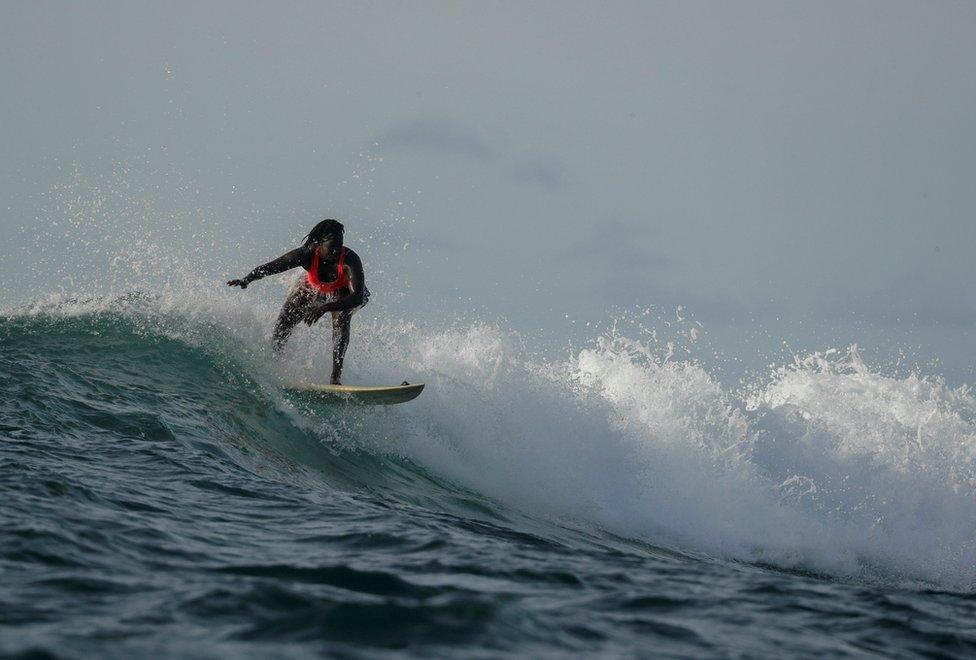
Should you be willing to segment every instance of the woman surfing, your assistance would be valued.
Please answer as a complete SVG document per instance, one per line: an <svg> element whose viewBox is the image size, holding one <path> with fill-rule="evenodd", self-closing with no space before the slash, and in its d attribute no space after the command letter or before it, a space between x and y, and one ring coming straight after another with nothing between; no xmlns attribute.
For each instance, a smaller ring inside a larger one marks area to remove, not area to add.
<svg viewBox="0 0 976 660"><path fill-rule="evenodd" d="M306 236L302 246L254 269L242 279L231 280L226 284L244 289L253 281L300 266L307 271L307 275L296 283L288 295L277 318L273 334L273 348L279 352L296 325L302 321L311 326L328 311L332 315L333 361L331 384L339 385L344 357L349 341L351 316L368 302L369 292L365 284L365 276L360 256L343 245L344 225L333 219L325 219L317 224Z"/></svg>

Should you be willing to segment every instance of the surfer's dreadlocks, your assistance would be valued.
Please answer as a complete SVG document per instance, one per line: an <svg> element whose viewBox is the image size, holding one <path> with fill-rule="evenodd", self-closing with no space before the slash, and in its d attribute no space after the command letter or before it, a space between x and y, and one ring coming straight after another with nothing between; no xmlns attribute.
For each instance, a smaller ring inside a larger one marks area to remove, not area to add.
<svg viewBox="0 0 976 660"><path fill-rule="evenodd" d="M344 231L344 227L341 223L334 219L325 219L318 223L304 238L304 244L308 246L329 237L336 238L341 242L343 238Z"/></svg>

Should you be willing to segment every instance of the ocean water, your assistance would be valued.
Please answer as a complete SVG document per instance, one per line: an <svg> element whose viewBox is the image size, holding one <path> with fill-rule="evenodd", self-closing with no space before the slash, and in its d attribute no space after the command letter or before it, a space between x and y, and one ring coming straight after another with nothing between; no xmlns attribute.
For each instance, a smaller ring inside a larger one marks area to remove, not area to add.
<svg viewBox="0 0 976 660"><path fill-rule="evenodd" d="M171 297L134 293L81 299L54 297L0 312L0 655L14 657L361 657L632 656L689 657L800 656L973 657L976 648L976 396L966 388L950 388L937 374L885 375L863 363L856 350L800 357L743 387L729 388L698 363L621 334L602 334L559 359L536 356L514 331L497 325L463 322L440 328L357 317L346 382L426 381L427 389L416 402L387 408L319 407L287 398L279 387L284 380L326 378L328 335L301 331L281 360L266 349L274 310L215 294Z"/></svg>

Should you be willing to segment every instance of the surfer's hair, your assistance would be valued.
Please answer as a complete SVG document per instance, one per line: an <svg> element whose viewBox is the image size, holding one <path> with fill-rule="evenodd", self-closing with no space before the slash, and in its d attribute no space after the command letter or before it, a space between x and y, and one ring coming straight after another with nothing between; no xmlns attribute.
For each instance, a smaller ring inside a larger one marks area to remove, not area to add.
<svg viewBox="0 0 976 660"><path fill-rule="evenodd" d="M341 223L334 219L325 219L315 225L311 231L304 237L304 244L307 246L321 241L327 238L335 238L341 243L343 239L344 227Z"/></svg>

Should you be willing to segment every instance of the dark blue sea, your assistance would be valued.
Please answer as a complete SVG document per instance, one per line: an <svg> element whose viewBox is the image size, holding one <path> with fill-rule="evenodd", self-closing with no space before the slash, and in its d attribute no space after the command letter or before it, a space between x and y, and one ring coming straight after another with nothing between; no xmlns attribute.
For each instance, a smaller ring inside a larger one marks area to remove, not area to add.
<svg viewBox="0 0 976 660"><path fill-rule="evenodd" d="M349 383L427 382L425 394L411 403L388 407L331 406L290 399L280 386L291 379L325 380L329 336L302 330L280 360L266 349L272 314L213 300L178 304L136 296L38 302L0 314L0 656L17 658L598 657L976 657L976 399L969 389L948 387L936 374L884 375L864 364L856 352L800 358L748 387L730 388L698 364L610 333L559 359L536 356L508 329L476 323L435 329L357 319L345 379Z"/></svg>

